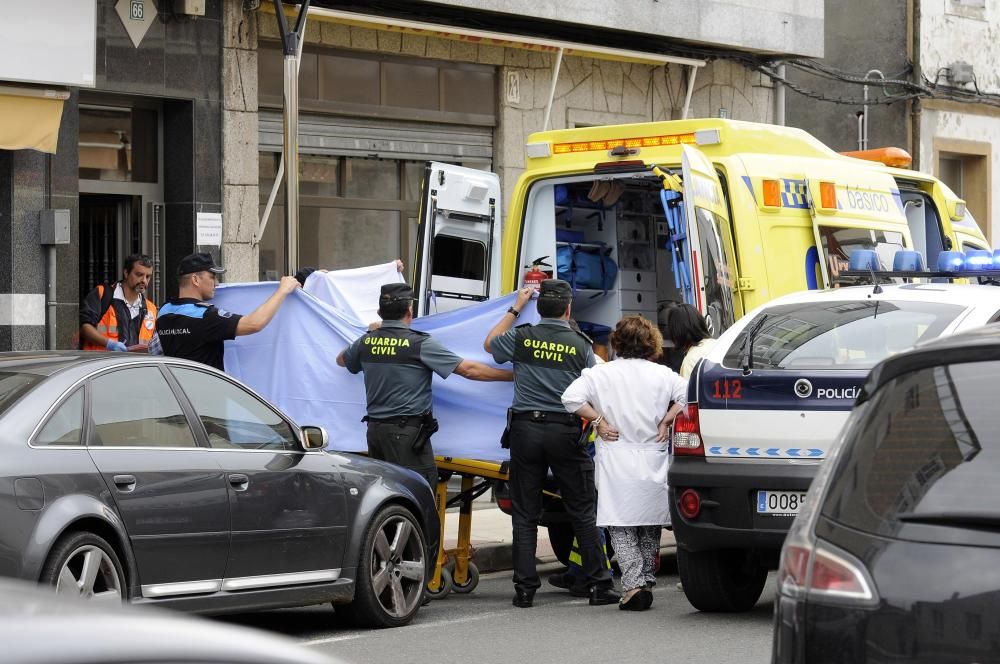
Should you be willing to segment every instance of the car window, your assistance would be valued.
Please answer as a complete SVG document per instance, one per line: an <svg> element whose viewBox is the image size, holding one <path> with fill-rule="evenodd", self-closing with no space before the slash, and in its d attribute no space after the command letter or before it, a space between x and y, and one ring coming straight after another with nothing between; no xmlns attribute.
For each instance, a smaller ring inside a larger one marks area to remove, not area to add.
<svg viewBox="0 0 1000 664"><path fill-rule="evenodd" d="M136 367L103 374L91 381L91 414L95 432L89 444L110 447L195 447L196 443L187 419L165 378L157 367Z"/></svg>
<svg viewBox="0 0 1000 664"><path fill-rule="evenodd" d="M50 417L35 439L33 444L40 445L82 445L82 431L84 396L84 392L81 387L62 403Z"/></svg>
<svg viewBox="0 0 1000 664"><path fill-rule="evenodd" d="M816 302L775 306L758 315L735 340L725 356L724 365L731 367L741 367L745 353L747 332L755 327L762 314L767 316L753 340L753 368L758 369L868 369L891 354L912 348L917 342L938 337L963 310L962 306L936 303L877 300Z"/></svg>
<svg viewBox="0 0 1000 664"><path fill-rule="evenodd" d="M905 522L932 521L936 515L997 514L1000 496L1000 449L995 432L1000 428L1000 409L996 408L995 386L1000 370L1000 361L939 366L911 372L887 382L872 398L847 447L822 508L823 514L848 526L889 535L895 534Z"/></svg>
<svg viewBox="0 0 1000 664"><path fill-rule="evenodd" d="M0 372L0 415L7 411L11 406L35 385L44 378L38 375L26 373L14 372Z"/></svg>
<svg viewBox="0 0 1000 664"><path fill-rule="evenodd" d="M252 394L232 383L209 373L191 369L170 368L180 384L205 427L210 446L214 448L284 451L297 451L301 449L292 429L282 417Z"/></svg>

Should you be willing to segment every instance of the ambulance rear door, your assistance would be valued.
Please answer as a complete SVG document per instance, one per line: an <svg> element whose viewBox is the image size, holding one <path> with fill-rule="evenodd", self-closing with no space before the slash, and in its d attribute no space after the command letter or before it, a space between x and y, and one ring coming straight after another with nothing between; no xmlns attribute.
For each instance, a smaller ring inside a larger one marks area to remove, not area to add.
<svg viewBox="0 0 1000 664"><path fill-rule="evenodd" d="M716 337L742 315L742 304L735 296L737 282L731 225L722 185L711 161L700 150L685 144L682 148L682 169L687 239L684 255L688 263L693 287L693 303L706 318L713 336Z"/></svg>
<svg viewBox="0 0 1000 664"><path fill-rule="evenodd" d="M851 252L861 249L875 251L882 270L892 270L895 253L902 249L912 249L913 245L902 201L896 183L890 175L878 173L863 172L853 175L846 173L831 173L831 177L807 177L805 194L812 221L814 239L818 254L818 265L821 277L819 288L830 288L835 285L850 285L854 282L840 278L840 273L848 269Z"/></svg>
<svg viewBox="0 0 1000 664"><path fill-rule="evenodd" d="M418 300L415 309L415 315L425 315L453 310L497 296L499 292L500 258L499 252L501 225L500 215L501 195L499 177L494 173L435 162L427 162L422 183L417 245L414 266L413 288Z"/></svg>

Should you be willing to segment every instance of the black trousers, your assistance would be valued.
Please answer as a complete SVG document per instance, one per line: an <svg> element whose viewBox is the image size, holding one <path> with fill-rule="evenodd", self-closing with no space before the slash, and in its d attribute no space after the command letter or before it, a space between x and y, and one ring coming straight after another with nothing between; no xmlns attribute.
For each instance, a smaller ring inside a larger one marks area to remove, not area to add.
<svg viewBox="0 0 1000 664"><path fill-rule="evenodd" d="M426 479L433 492L437 489L438 473L430 440L427 441L420 452L413 451L412 446L420 432L420 425L401 426L393 422L369 422L367 433L368 454L372 458L385 461L416 471Z"/></svg>
<svg viewBox="0 0 1000 664"><path fill-rule="evenodd" d="M575 443L580 435L579 427L570 423L554 422L542 423L519 420L510 423L510 489L512 504L514 584L519 590L532 591L541 586L535 563L538 524L543 510L543 487L550 467L557 481L562 499L576 535L582 559L582 569L587 586L612 587L611 573L604 565L605 559L596 522L596 496L593 459Z"/></svg>

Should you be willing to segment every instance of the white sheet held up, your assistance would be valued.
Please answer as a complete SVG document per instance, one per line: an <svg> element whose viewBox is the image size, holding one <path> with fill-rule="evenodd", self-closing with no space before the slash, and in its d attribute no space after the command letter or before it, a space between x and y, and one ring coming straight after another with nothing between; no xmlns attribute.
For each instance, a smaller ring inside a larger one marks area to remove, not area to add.
<svg viewBox="0 0 1000 664"><path fill-rule="evenodd" d="M404 282L404 278L397 268L397 263L393 261L385 264L365 267L324 272L320 271L313 272L306 280L304 290L343 313L366 324L380 319L377 314L380 289L383 284Z"/></svg>

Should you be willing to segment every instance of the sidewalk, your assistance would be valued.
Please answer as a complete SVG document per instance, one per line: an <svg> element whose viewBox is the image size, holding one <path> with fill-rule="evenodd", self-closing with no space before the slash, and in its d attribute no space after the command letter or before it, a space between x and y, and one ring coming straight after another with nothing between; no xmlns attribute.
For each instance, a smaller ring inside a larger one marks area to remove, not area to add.
<svg viewBox="0 0 1000 664"><path fill-rule="evenodd" d="M512 566L512 543L511 518L487 499L481 499L473 502L472 533L473 559L481 573L510 570ZM549 541L547 529L541 526L538 532L536 560L540 564L557 562ZM459 516L458 508L448 509L445 526L445 549L451 549L456 547ZM676 546L673 533L664 530L661 542L661 564L675 566Z"/></svg>

